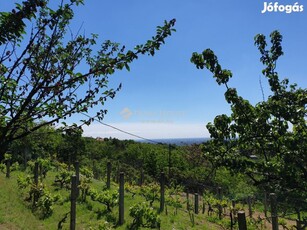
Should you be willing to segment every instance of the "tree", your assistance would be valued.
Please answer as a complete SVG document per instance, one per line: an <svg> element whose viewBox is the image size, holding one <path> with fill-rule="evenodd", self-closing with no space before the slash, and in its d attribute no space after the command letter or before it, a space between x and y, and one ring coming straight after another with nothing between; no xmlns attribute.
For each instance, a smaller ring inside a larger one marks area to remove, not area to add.
<svg viewBox="0 0 307 230"><path fill-rule="evenodd" d="M14 161L23 162L25 168L27 160L40 158L45 159L50 159L54 158L61 142L63 138L60 131L59 133L54 127L50 126L44 126L23 138L16 140L11 144L9 149Z"/></svg>
<svg viewBox="0 0 307 230"><path fill-rule="evenodd" d="M244 173L250 177L256 186L270 192L276 192L280 198L287 200L290 205L306 209L307 187L307 137L306 116L307 90L300 88L295 84L289 85L289 79L280 80L276 68L278 59L283 53L281 44L283 36L277 31L270 33L271 47L267 48L266 37L261 34L255 36L255 43L261 55L260 61L266 66L261 73L267 78L272 93L267 100L253 105L247 100L239 96L236 89L229 87L228 83L232 75L230 70L222 69L214 52L208 48L200 54L194 52L190 61L199 69L207 68L211 72L219 85L225 85L225 99L230 105L232 111L230 115L223 114L216 116L213 122L206 124L212 139L204 147L204 155L217 167L225 166L233 172L239 172Z"/></svg>
<svg viewBox="0 0 307 230"><path fill-rule="evenodd" d="M101 110L93 115L89 115L88 119L82 120L83 124L89 125L95 118L102 120L106 112L103 106L107 98L113 98L122 85L115 89L108 89L108 79L114 72L126 68L129 72L129 64L143 54L153 55L171 34L174 30L175 19L165 22L163 26L157 27L157 34L144 44L138 45L132 50L126 50L125 46L107 40L103 42L99 50L94 54L93 48L97 41L98 36L94 34L89 38L84 35L77 34L68 36L69 24L74 15L73 7L83 4L83 0L61 0L57 9L50 8L48 0L25 0L10 12L1 12L0 17L0 126L0 160L12 141L19 139L44 126L60 122L77 113L87 113L95 106L101 106ZM80 72L80 64L85 70ZM26 24L26 20L31 21Z"/></svg>
<svg viewBox="0 0 307 230"><path fill-rule="evenodd" d="M58 154L57 158L60 159L70 166L76 161L78 160L79 162L80 155L84 154L85 146L85 142L83 138L82 137L83 130L81 128L74 124L67 129L64 129L64 133L61 135L63 136L61 145L58 146Z"/></svg>

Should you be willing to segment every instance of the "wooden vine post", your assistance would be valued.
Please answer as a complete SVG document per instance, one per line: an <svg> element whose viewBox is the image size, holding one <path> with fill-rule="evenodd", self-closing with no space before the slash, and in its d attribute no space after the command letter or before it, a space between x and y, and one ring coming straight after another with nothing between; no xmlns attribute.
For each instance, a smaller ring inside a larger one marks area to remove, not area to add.
<svg viewBox="0 0 307 230"><path fill-rule="evenodd" d="M245 212L243 211L239 211L238 214L238 222L239 230L247 230L246 219Z"/></svg>
<svg viewBox="0 0 307 230"><path fill-rule="evenodd" d="M251 196L248 196L247 203L248 203L249 217L252 218L252 213L253 215L252 210L252 203Z"/></svg>
<svg viewBox="0 0 307 230"><path fill-rule="evenodd" d="M205 199L203 197L202 202L202 214L206 213L205 212L206 203L205 205Z"/></svg>
<svg viewBox="0 0 307 230"><path fill-rule="evenodd" d="M190 205L189 202L190 204L189 197L189 193L187 190L186 195L186 201L187 207L186 207L188 211L190 209Z"/></svg>
<svg viewBox="0 0 307 230"><path fill-rule="evenodd" d="M120 184L119 183L119 179L120 175L119 176L120 172L120 166L119 161L117 161L117 165L116 176L116 183Z"/></svg>
<svg viewBox="0 0 307 230"><path fill-rule="evenodd" d="M298 230L302 230L302 228L301 223L299 219L297 219L296 222L296 229Z"/></svg>
<svg viewBox="0 0 307 230"><path fill-rule="evenodd" d="M264 195L264 214L266 218L268 217L267 212L267 202L268 204L267 197L267 192L265 192Z"/></svg>
<svg viewBox="0 0 307 230"><path fill-rule="evenodd" d="M77 179L76 175L72 175L71 178L71 201L70 218L70 230L75 230L76 228L76 208L77 192Z"/></svg>
<svg viewBox="0 0 307 230"><path fill-rule="evenodd" d="M6 162L6 178L10 178L10 159L7 159Z"/></svg>
<svg viewBox="0 0 307 230"><path fill-rule="evenodd" d="M42 181L43 175L42 177L43 173L43 166L41 162L39 165L39 176L41 179Z"/></svg>
<svg viewBox="0 0 307 230"><path fill-rule="evenodd" d="M39 172L39 163L37 162L35 162L34 169L34 180L35 186L38 186L38 182Z"/></svg>
<svg viewBox="0 0 307 230"><path fill-rule="evenodd" d="M236 206L235 200L232 200L231 203L232 203L230 212L231 230L233 230L233 228L235 224L234 217L235 219L235 204Z"/></svg>
<svg viewBox="0 0 307 230"><path fill-rule="evenodd" d="M110 189L111 181L111 174L112 166L110 161L108 161L107 164L107 184L106 182L107 189Z"/></svg>
<svg viewBox="0 0 307 230"><path fill-rule="evenodd" d="M218 200L219 198L218 213L219 219L222 219L222 207L221 202L222 200L221 187L218 187Z"/></svg>
<svg viewBox="0 0 307 230"><path fill-rule="evenodd" d="M162 213L164 209L165 201L165 173L163 172L161 172L160 181L160 210L159 208L160 213Z"/></svg>
<svg viewBox="0 0 307 230"><path fill-rule="evenodd" d="M77 197L79 196L79 192L80 178L80 166L79 161L76 161L74 165L75 169L76 180L77 186L77 191L76 189L77 193L76 195Z"/></svg>
<svg viewBox="0 0 307 230"><path fill-rule="evenodd" d="M124 223L124 173L122 172L120 172L119 179L119 225L123 225Z"/></svg>
<svg viewBox="0 0 307 230"><path fill-rule="evenodd" d="M33 208L35 208L37 202L39 197L38 190L38 185L39 169L39 163L37 162L35 162L34 169L34 184L36 188L34 193L33 196Z"/></svg>
<svg viewBox="0 0 307 230"><path fill-rule="evenodd" d="M198 193L195 193L194 198L194 205L195 211L194 209L195 214L198 214L199 212L199 197Z"/></svg>
<svg viewBox="0 0 307 230"><path fill-rule="evenodd" d="M144 172L143 167L141 167L140 172L140 177L139 186L142 186L144 181Z"/></svg>
<svg viewBox="0 0 307 230"><path fill-rule="evenodd" d="M270 201L271 209L272 225L272 230L278 230L278 222L277 207L276 194L274 193L270 193Z"/></svg>

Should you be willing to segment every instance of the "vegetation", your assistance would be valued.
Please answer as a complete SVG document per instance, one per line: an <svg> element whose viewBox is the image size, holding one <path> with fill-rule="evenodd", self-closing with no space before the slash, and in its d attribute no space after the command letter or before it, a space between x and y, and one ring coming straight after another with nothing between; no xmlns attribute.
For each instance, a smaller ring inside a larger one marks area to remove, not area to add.
<svg viewBox="0 0 307 230"><path fill-rule="evenodd" d="M82 169L82 177L79 188L82 190L82 180L86 182L87 188L83 195L80 194L77 203L77 224L78 228L107 229L142 229L147 228L176 229L229 229L237 227L236 215L239 210L245 210L248 214L248 206L244 205L244 200L238 201L234 204L226 195L221 196L206 190L200 198L199 203L199 211L197 215L195 212L194 194L187 200L184 192L184 188L173 184L167 186L165 196L165 210L160 214L159 209L160 194L156 191L160 188L155 184L149 184L141 186L129 183L125 183L125 223L122 227L118 225L118 185L112 181L111 190L106 189L105 181L96 180L92 178L92 174L88 173L88 169ZM4 174L0 174L1 188L1 201L3 204L0 209L1 217L0 227L5 227L11 225L13 229L26 228L24 229L35 228L41 226L45 229L67 229L69 225L70 195L70 185L68 184L66 188L61 188L56 184L53 183L58 176L59 171L64 171L69 167L62 162L61 166L54 161L51 165L46 178L40 177L37 187L33 178L33 173L30 167L25 171L14 171L10 179L6 179ZM248 219L249 229L271 229L270 224L260 212L262 206L259 201L253 200L258 205L253 205L254 216ZM292 223L287 218L281 220L285 227L290 228ZM21 213L22 218L14 219L14 213ZM30 222L23 218L23 216L32 220ZM76 172L69 171L70 175ZM35 196L37 201L33 200Z"/></svg>
<svg viewBox="0 0 307 230"><path fill-rule="evenodd" d="M105 114L104 104L107 99L113 98L122 85L115 89L108 89L108 77L120 69L130 69L129 64L141 55L146 54L153 56L173 30L175 20L165 21L164 25L157 28L157 33L152 39L141 45L136 45L134 50L126 50L126 47L108 40L102 43L100 48L95 54L93 48L97 44L98 36L93 33L90 38L80 34L68 35L69 25L74 16L73 8L82 4L84 0L58 1L59 6L55 9L51 8L48 0L26 0L20 4L16 3L16 8L9 12L1 12L0 17L0 80L1 84L0 91L0 159L2 160L12 141L17 140L45 126L60 122L66 127L65 119L77 113L83 113L88 114L88 119L83 120L81 125L89 125L95 118L102 120ZM89 110L98 105L101 109L93 115ZM81 63L84 67L82 73L78 67Z"/></svg>
<svg viewBox="0 0 307 230"><path fill-rule="evenodd" d="M89 38L78 33L68 40L66 32L73 17L73 8L83 4L82 0L61 1L57 9L51 9L47 0L25 0L10 12L1 12L0 17L0 82L0 177L1 187L0 228L27 229L62 229L68 227L68 216L73 213L70 204L75 198L74 194L78 194L77 205L78 227L90 229L138 229L142 228L183 229L205 229L207 225L212 229L237 229L238 210L249 212L248 229L266 229L268 213L266 195L273 192L277 194L280 220L280 225L289 230L294 218L306 221L307 191L306 145L307 141L306 116L307 91L289 83L288 79L280 80L276 71L278 58L283 54L281 43L283 38L277 30L270 34L271 47L267 48L265 35L255 36L255 43L261 54L260 60L265 66L262 72L267 79L273 95L254 105L240 96L235 88L229 86L231 71L222 68L212 50L208 49L199 54L193 53L191 60L199 69L206 68L212 72L218 84L226 86L225 98L232 111L230 115L223 114L218 116L207 126L212 139L200 145L181 146L141 143L129 140L121 141L114 138L96 139L82 136L82 125L89 125L95 118L102 120L107 110L102 109L94 115L89 113L91 109L99 104L102 108L107 99L113 98L120 88L108 90L108 77L120 69L129 69L129 64L143 54L154 55L174 29L174 19L157 28L157 33L152 39L127 51L125 47L110 41L103 42L97 53L92 54L98 38L96 34ZM64 120L77 113L84 113L89 118L78 125L67 126ZM124 186L125 190L125 225L119 224L121 196L118 190ZM111 188L105 184L107 164L112 166L111 176L112 182ZM164 196L160 184L160 176L162 172L166 175L166 187ZM119 185L119 175L125 175L125 185ZM79 72L79 64L87 66L86 72ZM63 126L57 130L54 124L61 122ZM77 189L71 184L77 180ZM80 174L76 172L80 164ZM26 219L16 217L16 213Z"/></svg>
<svg viewBox="0 0 307 230"><path fill-rule="evenodd" d="M249 177L257 188L263 191L276 193L282 200L288 204L284 209L289 207L289 212L296 211L299 217L300 211L306 211L307 185L307 157L306 153L307 145L307 129L306 116L307 90L300 88L295 84L289 85L289 79L280 80L276 71L278 58L283 54L281 43L283 36L277 31L270 33L271 47L268 48L265 36L260 34L255 37L255 43L261 54L260 61L266 66L261 73L267 78L272 94L267 99L254 105L240 96L235 88L230 87L228 83L232 75L230 70L222 69L213 51L209 49L205 50L200 54L193 53L191 60L198 68L206 68L211 72L219 85L224 85L226 89L225 94L225 99L230 105L232 112L230 116L224 114L216 116L213 123L208 123L207 128L210 133L212 140L206 143L204 147L205 157L216 167L225 167L235 173L243 173Z"/></svg>

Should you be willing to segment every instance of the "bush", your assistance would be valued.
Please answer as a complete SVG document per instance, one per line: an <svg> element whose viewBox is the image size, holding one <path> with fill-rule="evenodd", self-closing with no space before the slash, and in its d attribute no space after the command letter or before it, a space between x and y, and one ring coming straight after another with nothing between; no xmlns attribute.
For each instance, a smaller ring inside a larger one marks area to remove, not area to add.
<svg viewBox="0 0 307 230"><path fill-rule="evenodd" d="M3 173L5 173L6 165L4 163L0 163L0 171Z"/></svg>
<svg viewBox="0 0 307 230"><path fill-rule="evenodd" d="M14 162L11 166L10 170L12 171L16 171L20 170L20 166L18 162Z"/></svg>
<svg viewBox="0 0 307 230"><path fill-rule="evenodd" d="M130 206L129 215L133 218L133 222L127 228L131 230L138 229L141 227L148 228L160 228L161 221L159 215L154 211L152 207L150 207L147 203L143 202L144 203L140 203L133 205L131 208Z"/></svg>

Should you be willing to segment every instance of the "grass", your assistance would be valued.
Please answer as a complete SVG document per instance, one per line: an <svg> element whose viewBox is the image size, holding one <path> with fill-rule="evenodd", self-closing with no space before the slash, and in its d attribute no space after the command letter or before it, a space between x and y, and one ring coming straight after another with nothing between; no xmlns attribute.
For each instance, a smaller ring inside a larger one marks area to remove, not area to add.
<svg viewBox="0 0 307 230"><path fill-rule="evenodd" d="M60 200L53 205L53 214L49 217L45 219L40 219L37 213L33 213L30 208L28 203L24 199L27 195L18 188L17 183L17 179L19 175L25 175L24 172L15 171L11 173L11 178L5 178L5 174L0 172L0 230L19 230L42 229L51 230L58 229L58 223L70 210L70 191L63 189L58 189L56 186L52 185L57 172L53 171L48 172L46 179L43 182L48 191L53 195L60 194ZM132 194L125 192L125 224L121 226L116 226L118 221L118 207L113 208L111 213L107 212L105 206L96 201L92 201L88 196L85 202L77 201L77 229L111 229L126 230L128 225L133 221L129 214L129 207L137 203L145 202L145 198L138 195L132 197ZM162 230L187 230L191 229L200 230L215 230L226 229L225 226L229 225L229 218L225 217L220 221L215 213L211 217L201 213L196 215L192 212L185 211L185 194L181 195L182 207L178 211L176 215L173 207L167 207L167 216L165 211L160 214ZM90 187L100 190L106 185L101 181L93 180ZM70 216L68 215L63 225L63 229L69 229ZM155 201L153 207L157 212L159 209L159 201ZM117 190L118 186L113 182L111 189ZM192 222L192 216L194 220L194 225ZM225 228L221 227L222 224Z"/></svg>
<svg viewBox="0 0 307 230"><path fill-rule="evenodd" d="M20 193L19 193L16 181L19 173L13 172L10 179L5 178L5 175L3 174L0 175L0 202L1 206L0 211L0 229L40 229L44 229L42 224L31 212L25 205L23 201L20 198Z"/></svg>
<svg viewBox="0 0 307 230"><path fill-rule="evenodd" d="M66 189L57 190L52 184L57 172L49 172L44 182L46 188L53 194L60 194L62 200L53 205L53 214L49 217L43 220L39 218L37 214L33 213L29 207L28 203L24 200L25 194L17 187L17 179L19 175L24 175L24 172L15 171L11 173L11 178L5 178L4 174L0 172L0 230L10 229L11 230L48 229L52 230L56 229L60 220L70 211L69 193ZM77 202L77 229L100 229L108 229L109 226L116 225L118 218L118 207L114 208L112 213L107 213L103 205L93 201L88 197L86 202ZM168 207L168 215L161 213L161 229L169 229L184 230L191 229L212 230L221 229L220 227L209 222L207 222L204 214L195 215L195 223L193 227L188 212L182 209L178 210L178 214L174 216L174 209ZM129 207L136 203L145 202L144 198L136 195L133 199L131 194L125 192L125 224L115 229L123 230L127 229L127 225L133 221L129 214ZM104 186L103 182L94 180L90 186L98 189ZM63 225L63 229L69 229L69 223L70 219L68 214L66 221ZM158 210L159 203L156 201L153 208ZM117 185L113 184L112 189L117 189ZM110 224L105 224L107 220Z"/></svg>

